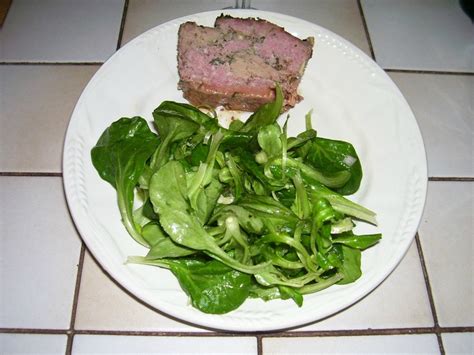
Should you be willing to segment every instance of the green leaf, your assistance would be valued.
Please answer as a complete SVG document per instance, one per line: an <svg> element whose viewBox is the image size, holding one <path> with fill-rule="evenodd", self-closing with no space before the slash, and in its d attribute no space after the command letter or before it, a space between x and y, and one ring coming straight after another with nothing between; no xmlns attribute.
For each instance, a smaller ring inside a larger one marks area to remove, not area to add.
<svg viewBox="0 0 474 355"><path fill-rule="evenodd" d="M91 151L92 162L99 175L116 189L119 208L123 223L131 236L142 245L149 246L140 234L140 227L134 222L133 217L134 190L137 183L144 170L146 163L158 146L159 140L156 135L151 132L146 121L140 117L134 117L132 118L122 118L115 122L108 128L103 133L96 144Z"/></svg>
<svg viewBox="0 0 474 355"><path fill-rule="evenodd" d="M232 155L239 161L239 166L243 171L248 173L247 175L253 179L255 179L259 181L266 190L270 189L269 184L269 179L265 175L263 167L256 162L254 154L247 150L242 147L232 151Z"/></svg>
<svg viewBox="0 0 474 355"><path fill-rule="evenodd" d="M150 248L146 256L130 256L127 262L161 267L171 270L197 309L212 314L226 313L239 307L248 297L292 299L301 307L304 294L317 292L336 283L343 284L353 282L361 276L361 251L377 243L381 235L354 235L352 218L375 223L375 213L343 197L359 188L362 171L355 149L350 143L318 137L311 124L311 112L306 115L306 130L295 137L287 137L288 117L282 128L276 123L284 103L281 88L277 84L274 102L262 106L244 123L236 121L227 129L219 127L217 119L190 105L165 100L152 114L159 137L152 133L143 118L121 119L109 127L91 153L94 165L101 176L116 188L119 207L127 231L140 243ZM135 194L144 203L134 211Z"/></svg>
<svg viewBox="0 0 474 355"><path fill-rule="evenodd" d="M234 131L238 131L243 127L244 123L244 122L238 119L235 119L231 121L229 125L229 130Z"/></svg>
<svg viewBox="0 0 474 355"><path fill-rule="evenodd" d="M159 107L154 110L153 115L155 125L163 142L153 156L151 165L152 170L155 171L165 163L169 158L171 145L175 142L189 138L194 134L198 134L199 137L204 137L204 134L211 128L217 127L215 120L190 105L168 101L164 101Z"/></svg>
<svg viewBox="0 0 474 355"><path fill-rule="evenodd" d="M268 301L281 298L281 296L280 291L278 286L268 287L263 286L256 282L253 282L250 288L250 290L249 297L254 298L259 298L263 300L264 301Z"/></svg>
<svg viewBox="0 0 474 355"><path fill-rule="evenodd" d="M347 247L343 245L339 244L334 246L342 255L343 262L341 267L339 267L338 272L343 276L342 280L338 281L338 284L346 284L351 283L357 280L362 275L361 268L361 254L360 250Z"/></svg>
<svg viewBox="0 0 474 355"><path fill-rule="evenodd" d="M271 124L273 125L268 125L261 128L258 133L258 142L260 146L267 155L269 159L273 158L277 156L281 156L282 152L282 143L280 137L282 133L279 124Z"/></svg>
<svg viewBox="0 0 474 355"><path fill-rule="evenodd" d="M173 258L187 256L196 253L196 251L179 245L173 242L171 238L165 233L159 224L155 222L151 222L144 227L142 234L143 236L151 246L151 247L146 257L148 259L154 259Z"/></svg>
<svg viewBox="0 0 474 355"><path fill-rule="evenodd" d="M292 177L299 173L305 182L310 185L317 183L319 183L330 188L336 188L345 185L350 178L350 173L347 171L341 171L329 173L330 172L324 173L301 161L294 158L287 157L285 160L285 164L283 164L283 159L279 158L273 159L265 166L265 170L269 171L275 179L282 179L286 176Z"/></svg>
<svg viewBox="0 0 474 355"><path fill-rule="evenodd" d="M262 234L264 230L264 224L261 218L256 216L241 206L233 204L227 205L221 206L215 209L214 214L211 219L212 222L218 220L221 222L219 224L223 223L229 215L235 215L239 222L239 224L247 233Z"/></svg>
<svg viewBox="0 0 474 355"><path fill-rule="evenodd" d="M301 178L299 174L296 174L293 178L293 183L295 187L296 193L295 199L293 204L291 208L294 213L301 219L307 219L310 215L311 209L306 189Z"/></svg>
<svg viewBox="0 0 474 355"><path fill-rule="evenodd" d="M287 149L290 150L295 150L299 148L312 140L317 136L317 132L313 129L309 129L301 133L296 137L289 137L288 140L288 145Z"/></svg>
<svg viewBox="0 0 474 355"><path fill-rule="evenodd" d="M209 145L206 145L201 143L195 147L191 153L191 154L187 160L193 166L199 166L201 162L202 163L205 162L209 152Z"/></svg>
<svg viewBox="0 0 474 355"><path fill-rule="evenodd" d="M257 133L260 128L275 122L279 116L281 112L283 104L283 94L280 85L277 84L275 90L275 100L269 103L262 105L258 110L254 112L240 129L240 132L253 132Z"/></svg>
<svg viewBox="0 0 474 355"><path fill-rule="evenodd" d="M296 289L289 287L279 285L281 286L278 286L280 293L282 299L290 299L290 298L300 307L302 307L303 303L303 297L301 293Z"/></svg>
<svg viewBox="0 0 474 355"><path fill-rule="evenodd" d="M342 141L317 137L312 140L305 158L305 162L310 164L315 169L320 171L324 174L333 174L343 172L348 172L350 177L344 185L336 187L335 191L343 195L347 195L355 193L358 189L360 185L362 177L362 167L358 156L352 144Z"/></svg>
<svg viewBox="0 0 474 355"><path fill-rule="evenodd" d="M178 279L181 286L186 293L190 296L193 306L206 313L215 314L224 314L236 309L244 302L249 295L251 280L251 276L233 269L226 265L218 261L214 260L206 262L190 259L182 259L169 262L170 269Z"/></svg>
<svg viewBox="0 0 474 355"><path fill-rule="evenodd" d="M221 151L228 151L234 149L236 149L240 147L245 146L249 149L257 148L258 144L254 138L255 138L254 134L244 132L228 130L221 128L225 133L220 148Z"/></svg>
<svg viewBox="0 0 474 355"><path fill-rule="evenodd" d="M227 154L229 155L226 155L226 165L230 175L231 175L233 182L233 194L235 198L235 199L239 199L242 193L244 188L242 178L242 173L231 154Z"/></svg>
<svg viewBox="0 0 474 355"><path fill-rule="evenodd" d="M154 117L156 116L171 117L169 116L184 118L192 121L206 129L213 132L220 128L216 119L206 114L197 108L193 106L188 104L171 101L164 101L155 109L154 113Z"/></svg>
<svg viewBox="0 0 474 355"><path fill-rule="evenodd" d="M174 242L182 246L196 250L207 252L220 261L242 272L251 273L257 272L267 265L245 265L235 260L223 251L212 237L205 230L197 216L190 213L191 209L182 192L181 191L186 185L185 181L180 183L185 177L184 170L180 162L174 161L170 161L163 166L152 176L150 184L150 198L153 204L155 211L159 216L161 226ZM168 184L163 184L164 180Z"/></svg>
<svg viewBox="0 0 474 355"><path fill-rule="evenodd" d="M260 218L267 227L272 230L272 229L277 231L283 229L294 229L299 220L299 218L294 214L292 210L286 207L274 199L268 196L250 195L250 194L243 197L234 203L244 208L253 215Z"/></svg>
<svg viewBox="0 0 474 355"><path fill-rule="evenodd" d="M203 189L213 180L214 167L218 150L218 148L223 137L223 133L221 131L217 131L212 137L212 139L207 157L205 163L201 163L198 170L189 181L189 185L187 189L187 197L190 203L191 208L195 211L202 221L204 221L210 213L208 213L206 196L202 194Z"/></svg>
<svg viewBox="0 0 474 355"><path fill-rule="evenodd" d="M363 250L368 248L376 244L380 240L382 236L381 234L361 235L356 235L351 232L340 233L336 238L333 239L333 243L343 244L352 248Z"/></svg>
<svg viewBox="0 0 474 355"><path fill-rule="evenodd" d="M339 212L356 218L370 223L376 225L377 223L376 218L376 214L372 211L348 199L333 191L321 184L314 181L312 184L308 185L310 192L310 201L316 201L322 198L327 199L335 210Z"/></svg>
<svg viewBox="0 0 474 355"><path fill-rule="evenodd" d="M219 128L218 122L215 118L208 115L198 109L188 104L169 101L163 101L153 112L154 122L159 134L163 138L169 135L173 135L172 142L188 139L186 144L194 147L201 143L206 134L214 134Z"/></svg>
<svg viewBox="0 0 474 355"><path fill-rule="evenodd" d="M142 235L149 245L153 247L154 245L158 243L161 239L166 238L166 235L160 226L157 222L149 222L149 223L145 225L142 229Z"/></svg>
<svg viewBox="0 0 474 355"><path fill-rule="evenodd" d="M158 216L154 211L153 208L153 206L149 198L148 198L144 204L143 205L142 210L143 216L153 221L157 221L159 217Z"/></svg>
<svg viewBox="0 0 474 355"><path fill-rule="evenodd" d="M150 187L149 191L150 199L156 214L160 215L162 209L168 209L182 211L186 211L189 207L185 199L187 188L186 175L183 167L181 163L177 161L170 161L158 170L152 177L150 181Z"/></svg>

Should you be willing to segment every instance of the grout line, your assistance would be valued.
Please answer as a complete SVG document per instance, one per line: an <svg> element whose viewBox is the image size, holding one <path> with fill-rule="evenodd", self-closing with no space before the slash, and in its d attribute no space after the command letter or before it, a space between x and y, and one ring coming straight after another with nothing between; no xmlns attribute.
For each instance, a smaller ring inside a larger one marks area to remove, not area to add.
<svg viewBox="0 0 474 355"><path fill-rule="evenodd" d="M423 252L420 238L418 233L416 233L415 238L420 261L423 274L428 297L431 311L434 323L434 331L437 337L440 352L442 355L445 354L444 346L442 341L441 332L435 305L433 293L431 286Z"/></svg>
<svg viewBox="0 0 474 355"><path fill-rule="evenodd" d="M0 328L0 335L1 333L12 334L32 334L47 335L51 334L58 335L68 335L68 330L66 329L47 329L27 328Z"/></svg>
<svg viewBox="0 0 474 355"><path fill-rule="evenodd" d="M71 313L70 325L68 333L66 348L66 354L72 354L72 349L73 341L75 330L75 324L79 294L83 268L85 253L85 246L83 241L81 244L81 249L79 258L78 263L78 268L77 272L75 288L73 296L73 303Z"/></svg>
<svg viewBox="0 0 474 355"><path fill-rule="evenodd" d="M243 332L242 333L236 332L223 332L214 331L204 332L195 332L191 331L187 332L165 331L138 331L116 330L94 330L82 329L80 330L75 330L75 335L112 335L119 336L123 335L130 336L150 336L154 337L159 336L183 337L181 336L196 337L196 336L203 337L242 337L255 336L255 333Z"/></svg>
<svg viewBox="0 0 474 355"><path fill-rule="evenodd" d="M60 171L59 173L55 172L0 172L0 176L4 176L25 177L62 177L62 173Z"/></svg>
<svg viewBox="0 0 474 355"><path fill-rule="evenodd" d="M122 44L122 41L125 24L126 19L128 10L129 0L125 0L123 9L121 22L119 32L117 43L116 50L119 50Z"/></svg>
<svg viewBox="0 0 474 355"><path fill-rule="evenodd" d="M387 72L400 73L421 74L428 74L449 75L470 76L474 76L474 72L466 72L446 71L427 70L403 69L386 69L388 68L384 69Z"/></svg>
<svg viewBox="0 0 474 355"><path fill-rule="evenodd" d="M14 61L12 62L0 62L1 67L2 66L9 66L7 65L16 66L28 65L39 66L49 66L47 65L54 66L65 66L69 65L74 66L88 66L101 65L105 63L103 62L38 62L18 61Z"/></svg>
<svg viewBox="0 0 474 355"><path fill-rule="evenodd" d="M296 330L292 331L272 332L209 332L196 332L190 331L186 332L164 331L143 331L109 330L74 330L74 335L84 335L149 336L192 337L241 337L256 336L260 345L263 338L270 338L279 337L283 338L300 337L333 337L356 336L398 335L434 334L439 333L470 333L474 332L474 326L460 326L458 327L438 327L400 328L362 329L311 331L300 331ZM24 328L0 328L0 333L17 334L49 334L68 335L72 332L67 329L46 329Z"/></svg>
<svg viewBox="0 0 474 355"><path fill-rule="evenodd" d="M469 182L474 181L474 177L430 177L429 176L428 181L441 181L460 182Z"/></svg>
<svg viewBox="0 0 474 355"><path fill-rule="evenodd" d="M256 339L257 341L257 355L263 355L263 344L262 339L264 338L260 335L257 335Z"/></svg>
<svg viewBox="0 0 474 355"><path fill-rule="evenodd" d="M474 332L474 326L466 327L439 327L436 329L432 327L404 328L361 329L339 330L309 331L300 331L296 330L292 331L272 332L264 333L266 332L195 332L191 331L187 332L161 331L133 331L111 330L75 330L75 334L88 335L118 335L141 336L192 336L215 337L241 337L256 336L260 346L262 338L269 337L280 337L284 338L297 337L324 337L329 336L333 337L346 336L406 335L423 334L433 334L439 331L439 333L458 333Z"/></svg>
<svg viewBox="0 0 474 355"><path fill-rule="evenodd" d="M462 326L458 327L439 327L440 333L459 333L474 332L474 326Z"/></svg>
<svg viewBox="0 0 474 355"><path fill-rule="evenodd" d="M358 0L357 2L364 29L367 41L368 41L369 48L371 56L371 58L375 61L376 61L375 54L371 39L369 32L368 26L366 21L361 2L361 0Z"/></svg>
<svg viewBox="0 0 474 355"><path fill-rule="evenodd" d="M422 327L420 328L397 328L375 329L370 328L366 329L335 330L313 331L296 331L280 333L270 333L263 336L266 337L279 337L283 338L300 337L336 337L359 336L369 336L392 335L403 335L426 334L430 334L434 332L434 328L430 327Z"/></svg>

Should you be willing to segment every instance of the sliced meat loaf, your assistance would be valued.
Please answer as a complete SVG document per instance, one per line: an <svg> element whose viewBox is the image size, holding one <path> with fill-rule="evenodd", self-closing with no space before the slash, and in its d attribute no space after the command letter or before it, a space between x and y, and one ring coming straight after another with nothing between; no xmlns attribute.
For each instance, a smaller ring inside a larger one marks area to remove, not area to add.
<svg viewBox="0 0 474 355"><path fill-rule="evenodd" d="M302 40L288 33L281 27L262 19L248 18L237 18L222 15L215 20L215 27L204 27L192 22L186 22L180 26L178 37L178 69L180 81L178 85L186 99L196 106L204 105L213 107L222 106L233 110L254 111L260 106L274 99L275 83L279 82L284 94L284 110L292 107L302 99L297 90L306 65L312 54L313 42L312 38Z"/></svg>

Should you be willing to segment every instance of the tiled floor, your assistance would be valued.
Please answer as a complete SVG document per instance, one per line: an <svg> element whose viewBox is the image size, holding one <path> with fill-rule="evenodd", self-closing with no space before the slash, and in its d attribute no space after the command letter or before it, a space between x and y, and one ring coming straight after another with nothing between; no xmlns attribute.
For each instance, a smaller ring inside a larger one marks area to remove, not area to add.
<svg viewBox="0 0 474 355"><path fill-rule="evenodd" d="M1 65L0 72L1 112L2 110L0 137L2 144L0 155L0 171L17 172L42 172L61 173L61 159L64 137L72 110L84 87L99 67L98 65Z"/></svg>
<svg viewBox="0 0 474 355"><path fill-rule="evenodd" d="M98 0L76 1L41 0L14 0L12 4L0 34L0 40L2 44L0 55L0 61L13 62L103 62L114 53L117 47L118 39L124 6L124 0Z"/></svg>
<svg viewBox="0 0 474 355"><path fill-rule="evenodd" d="M90 335L78 335L75 340L73 350L74 354L80 354L103 353L103 352L114 353L134 354L138 353L143 354L221 354L253 354L257 352L257 342L254 337L232 336L226 337L222 336L202 337L195 336L179 337L162 336L158 337L142 336L131 337L127 336L108 335L104 336Z"/></svg>
<svg viewBox="0 0 474 355"><path fill-rule="evenodd" d="M312 337L297 338L293 337L286 338L282 337L277 338L269 337L263 339L263 354L310 354L315 352L321 354L384 354L388 353L397 354L436 354L439 350L438 344L435 335L431 334L422 334L418 335L385 335L363 336Z"/></svg>
<svg viewBox="0 0 474 355"><path fill-rule="evenodd" d="M428 165L428 173L430 177L474 177L474 165L472 161L473 148L474 112L473 102L474 96L474 75L446 75L419 73L409 73L389 72L390 76L398 86L405 96L414 113L422 133L427 153Z"/></svg>
<svg viewBox="0 0 474 355"><path fill-rule="evenodd" d="M147 0L14 0L0 34L0 227L0 354L37 353L193 353L272 354L379 353L474 354L474 276L472 231L474 227L474 112L473 26L456 0L397 0L253 0L250 5L256 9L285 13L319 24L344 37L376 59L402 91L415 114L425 142L429 171L428 198L417 236L400 265L382 285L352 307L324 320L291 331L279 333L220 333L197 328L156 312L125 291L105 274L83 245L70 219L62 188L61 156L65 130L72 110L82 90L103 62L120 47L148 29L173 18L204 10L219 9L235 5L235 1Z"/></svg>
<svg viewBox="0 0 474 355"><path fill-rule="evenodd" d="M451 0L430 0L429 5L423 0L408 1L404 0L362 0L363 8L375 54L378 64L385 69L413 69L460 72L472 72L474 68L473 64L474 48L473 42L474 30L470 20L461 9L459 1Z"/></svg>
<svg viewBox="0 0 474 355"><path fill-rule="evenodd" d="M62 182L60 177L32 177L0 176L0 194L2 203L0 207L2 221L1 270L2 286L0 290L0 327L15 328L66 329L70 326L74 292L76 283L81 243L68 212L62 190Z"/></svg>
<svg viewBox="0 0 474 355"><path fill-rule="evenodd" d="M426 260L427 271L430 278L434 301L438 316L440 326L449 327L462 326L474 326L474 297L465 297L465 295L473 295L473 271L474 265L472 257L474 248L472 238L474 195L474 182L452 181L430 181L428 189L428 194L425 215L421 223L419 231L421 243Z"/></svg>
<svg viewBox="0 0 474 355"><path fill-rule="evenodd" d="M9 334L0 334L0 350L1 354L63 354L66 347L67 340L67 336L63 334L16 334L13 333Z"/></svg>
<svg viewBox="0 0 474 355"><path fill-rule="evenodd" d="M100 268L92 257L87 252L82 269L81 285L77 307L75 329L85 330L92 329L98 330L131 331L165 331L182 332L205 331L201 329L193 327L160 314L140 302L133 296L128 293L110 279ZM123 310L117 313L117 309Z"/></svg>

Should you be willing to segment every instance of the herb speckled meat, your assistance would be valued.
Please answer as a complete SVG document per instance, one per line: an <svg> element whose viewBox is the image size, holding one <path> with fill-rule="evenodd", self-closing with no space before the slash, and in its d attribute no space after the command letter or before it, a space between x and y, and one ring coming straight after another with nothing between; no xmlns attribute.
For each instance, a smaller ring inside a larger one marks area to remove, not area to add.
<svg viewBox="0 0 474 355"><path fill-rule="evenodd" d="M284 96L283 110L288 110L302 99L297 90L308 60L312 57L313 37L302 40L286 32L283 28L262 19L248 18L236 18L222 14L215 20L215 27L204 27L192 22L186 22L180 26L178 40L178 69L180 80L178 85L187 100L197 106L203 105L215 107L220 106L233 110L254 111L263 104L273 101L275 97L275 83L280 83Z"/></svg>

